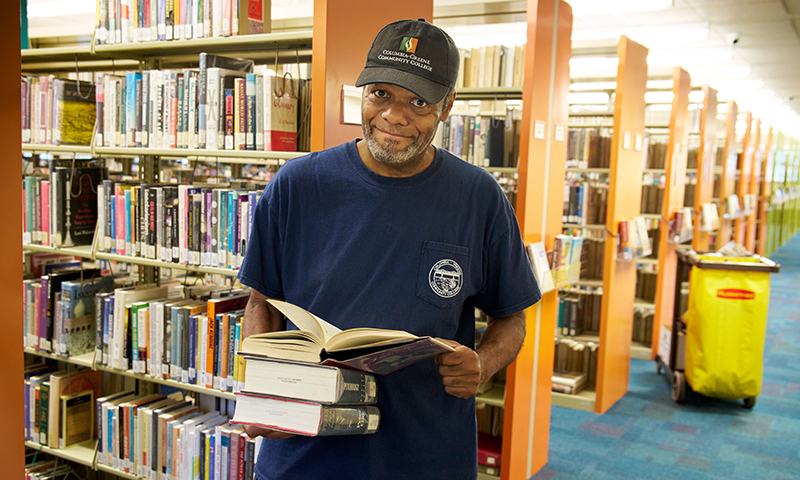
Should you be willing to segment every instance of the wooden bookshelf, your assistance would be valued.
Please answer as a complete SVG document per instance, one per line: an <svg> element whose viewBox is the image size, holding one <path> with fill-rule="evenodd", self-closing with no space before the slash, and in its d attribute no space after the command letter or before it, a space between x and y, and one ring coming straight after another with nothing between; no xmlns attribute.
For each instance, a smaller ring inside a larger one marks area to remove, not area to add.
<svg viewBox="0 0 800 480"><path fill-rule="evenodd" d="M755 240L756 244L754 252L760 255L765 256L767 249L768 237L767 233L768 227L768 214L770 209L772 174L774 160L773 137L773 127L769 125L765 136L765 140L758 146L758 150L756 156L760 158L759 178L760 180L756 188L757 200L757 214L758 222L755 233Z"/></svg>
<svg viewBox="0 0 800 480"><path fill-rule="evenodd" d="M147 375L135 373L131 371L113 368L103 365L98 365L94 363L94 352L72 357L64 357L43 352L30 348L24 348L24 352L30 354L75 365L108 372L135 379L148 382L161 384L184 390L227 399L235 400L235 394L228 392L223 392L217 389L212 389L167 379L158 378Z"/></svg>
<svg viewBox="0 0 800 480"><path fill-rule="evenodd" d="M694 230L692 246L696 251L704 251L709 249L711 233L700 229L701 225L699 218L703 204L713 203L714 182L717 147L717 91L707 85L702 88L704 96L700 117L700 142L697 154L697 184L695 188L694 203L694 209L697 220L694 224Z"/></svg>
<svg viewBox="0 0 800 480"><path fill-rule="evenodd" d="M745 112L739 116L743 117L745 128L740 155L738 161L737 170L739 174L736 193L738 196L740 207L744 211L744 196L750 193L750 178L752 170L753 152L753 117L751 112ZM737 243L746 247L747 226L750 221L749 216L745 216L743 212L734 222L734 229L733 240Z"/></svg>
<svg viewBox="0 0 800 480"><path fill-rule="evenodd" d="M552 249L555 236L561 233L563 180L565 176L567 128L568 121L569 61L571 54L572 8L563 0L545 0L527 3L527 45L525 49L518 189L516 212L524 244L544 241L546 248ZM503 480L529 478L546 464L549 440L552 378L555 345L553 339L557 314L558 299L556 291L545 294L540 303L527 310L527 336L517 359L507 368L501 476Z"/></svg>
<svg viewBox="0 0 800 480"><path fill-rule="evenodd" d="M92 439L68 447L64 449L51 448L40 444L36 442L28 441L24 442L26 447L83 465L88 467L95 468L96 450L97 439Z"/></svg>
<svg viewBox="0 0 800 480"><path fill-rule="evenodd" d="M727 244L733 237L734 227L735 223L734 219L729 218L730 214L727 209L726 199L731 195L737 194L735 187L738 157L737 150L736 125L738 117L738 105L730 100L727 104L727 117L725 125L725 141L723 154L722 169L720 180L719 198L720 200L720 228L717 239L717 245L720 246Z"/></svg>
<svg viewBox="0 0 800 480"><path fill-rule="evenodd" d="M687 149L689 122L689 96L691 80L689 74L683 69L676 67L673 76L673 99L670 117L670 133L666 153L666 166L662 216L664 220L661 226L658 242L659 259L651 343L653 352L657 352L662 328L667 328L671 325L675 303L675 287L677 264L676 244L668 242L668 222L672 220L676 211L683 207L687 157Z"/></svg>

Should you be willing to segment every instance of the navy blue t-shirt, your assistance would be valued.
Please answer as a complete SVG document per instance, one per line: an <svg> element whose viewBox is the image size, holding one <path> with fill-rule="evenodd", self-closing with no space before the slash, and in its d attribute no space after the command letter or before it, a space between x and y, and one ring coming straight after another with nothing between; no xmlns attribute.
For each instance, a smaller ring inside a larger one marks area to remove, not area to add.
<svg viewBox="0 0 800 480"><path fill-rule="evenodd" d="M267 296L296 304L344 330L356 327L379 327L450 339L474 349L474 307L495 318L510 315L535 304L541 297L527 258L514 212L492 175L437 148L433 164L413 177L391 178L375 174L360 160L355 141L287 162L269 184L257 206L248 249L239 275L240 281ZM369 435L264 440L257 462L258 480L297 479L476 479L476 426L474 398L464 400L446 393L432 357L378 379L379 432Z"/></svg>

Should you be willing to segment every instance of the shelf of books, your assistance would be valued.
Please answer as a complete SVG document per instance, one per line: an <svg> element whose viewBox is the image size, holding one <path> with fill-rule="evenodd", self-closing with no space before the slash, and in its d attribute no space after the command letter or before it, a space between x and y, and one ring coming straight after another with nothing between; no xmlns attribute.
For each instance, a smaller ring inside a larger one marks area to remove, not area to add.
<svg viewBox="0 0 800 480"><path fill-rule="evenodd" d="M662 222L656 239L658 255L657 275L655 280L654 310L651 343L653 350L657 352L662 329L668 329L671 323L675 299L674 290L677 260L676 250L681 242L692 235L692 220L694 208L685 209L685 183L688 154L689 133L691 128L689 110L690 76L685 70L676 66L673 76L673 96L669 122L669 138L664 151L664 168L665 166L663 197L661 208Z"/></svg>
<svg viewBox="0 0 800 480"><path fill-rule="evenodd" d="M756 243L754 253L765 256L768 246L768 225L769 219L768 214L771 209L772 172L774 167L774 139L772 126L767 124L762 124L761 141L758 146L756 155L760 160L760 165L758 169L758 176L759 180L755 191L757 196L756 199L757 204L755 240Z"/></svg>
<svg viewBox="0 0 800 480"><path fill-rule="evenodd" d="M736 187L739 144L737 140L736 126L739 114L737 104L733 101L728 101L725 105L725 120L720 129L724 131L724 144L718 152L718 164L721 168L721 174L718 183L719 187L716 194L720 201L720 228L716 240L716 247L718 248L726 244L733 239L736 219L740 216L740 203Z"/></svg>
<svg viewBox="0 0 800 480"><path fill-rule="evenodd" d="M741 210L739 216L734 221L733 240L738 244L746 247L749 225L754 222L753 216L754 212L749 209L750 189L754 151L754 136L756 132L753 127L756 122L751 112L744 112L739 114L737 124L741 123L742 129L737 128L737 143L741 140L737 168L736 191ZM739 135L740 129L744 134Z"/></svg>
<svg viewBox="0 0 800 480"><path fill-rule="evenodd" d="M797 140L786 136L781 131L776 134L776 141L773 151L773 168L771 177L770 200L768 215L767 247L764 255L768 257L783 244L789 236L788 220L792 217L792 206L797 196L796 179L792 176L795 171L796 151Z"/></svg>
<svg viewBox="0 0 800 480"><path fill-rule="evenodd" d="M645 92L647 80L646 48L623 37L618 46L619 64L615 90L601 92L606 102L598 104L600 95L586 95L580 85L581 79L573 78L574 95L569 119L568 154L563 200L562 233L581 238L580 280L562 288L559 295L559 316L555 349L555 372L552 381L552 404L601 413L607 411L627 390L636 284L636 262L623 251L628 247L629 231L640 239L639 226L648 221L640 217L642 157L645 153Z"/></svg>
<svg viewBox="0 0 800 480"><path fill-rule="evenodd" d="M26 440L25 446L32 449L74 462L85 466L94 467L94 463L97 439L91 439L81 443L75 444L63 449L51 448L37 442Z"/></svg>

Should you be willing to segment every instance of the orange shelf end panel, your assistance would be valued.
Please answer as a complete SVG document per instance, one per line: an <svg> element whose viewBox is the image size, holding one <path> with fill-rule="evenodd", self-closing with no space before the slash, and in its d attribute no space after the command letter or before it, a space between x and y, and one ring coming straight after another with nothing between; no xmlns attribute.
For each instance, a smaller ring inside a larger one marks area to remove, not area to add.
<svg viewBox="0 0 800 480"><path fill-rule="evenodd" d="M676 211L683 207L684 199L687 158L688 126L689 117L688 110L688 97L691 87L690 75L682 69L676 68L673 77L674 82L673 91L674 95L670 120L670 135L666 153L666 182L662 215L664 219L671 221ZM672 323L675 299L675 287L677 263L676 244L668 243L668 225L663 221L659 237L659 260L653 326L653 345L659 345L660 333L663 327L669 327Z"/></svg>
<svg viewBox="0 0 800 480"><path fill-rule="evenodd" d="M714 179L714 171L716 160L717 147L716 143L717 135L717 91L706 84L702 89L704 97L700 121L700 142L697 157L697 166L698 172L694 208L695 212L700 212L703 204L713 203ZM711 233L700 230L700 222L696 221L694 230L692 246L697 251L709 250Z"/></svg>
<svg viewBox="0 0 800 480"><path fill-rule="evenodd" d="M727 101L727 117L725 127L725 142L723 154L723 158L722 173L719 180L721 182L719 195L720 201L720 229L718 234L717 245L722 246L726 244L732 239L734 221L724 217L728 213L726 201L727 197L736 193L735 186L737 163L736 131L735 130L738 114L738 105L733 101Z"/></svg>
<svg viewBox="0 0 800 480"><path fill-rule="evenodd" d="M760 188L761 178L761 166L763 159L763 152L761 149L761 125L762 123L760 119L754 119L753 131L753 135L751 163L749 193L755 195L757 199L755 207L752 214L747 216L747 220L745 230L745 246L748 251L755 252L758 211L758 196Z"/></svg>
<svg viewBox="0 0 800 480"><path fill-rule="evenodd" d="M753 145L753 117L751 112L745 112L745 132L742 147L742 152L739 158L738 168L739 173L737 194L739 199L740 206L743 210L743 203L745 195L750 193L750 178L752 170L752 166L754 150ZM734 241L738 244L745 246L746 228L748 221L747 217L741 215L734 221Z"/></svg>
<svg viewBox="0 0 800 480"><path fill-rule="evenodd" d="M758 200L759 210L758 218L760 219L757 230L757 238L756 253L765 256L768 248L768 210L770 201L774 162L774 133L773 128L770 124L767 134L767 140L764 149L761 167L761 189Z"/></svg>
<svg viewBox="0 0 800 480"><path fill-rule="evenodd" d="M519 179L516 212L525 244L544 241L547 249L552 249L555 235L560 234L566 159L566 132L568 120L569 63L571 52L572 8L562 0L529 0L527 9L528 37L525 55L519 170ZM521 352L507 370L501 476L503 480L528 479L546 464L549 441L552 377L554 354L553 334L557 315L557 295L556 291L545 294L541 302L527 310L527 336Z"/></svg>
<svg viewBox="0 0 800 480"><path fill-rule="evenodd" d="M604 413L627 392L629 375L633 314L633 303L635 298L636 262L617 262L616 255L618 225L621 220L634 218L640 214L645 105L644 97L647 79L647 48L623 36L618 43L618 55L619 59L615 97L612 144L610 162L610 184L606 222L606 235L603 280L603 294L595 408L596 413Z"/></svg>
<svg viewBox="0 0 800 480"><path fill-rule="evenodd" d="M23 275L20 213L22 209L22 190L21 185L22 171L20 133L20 118L21 114L19 89L20 61L20 33L19 4L15 2L4 2L0 8L2 27L0 31L0 54L4 58L12 60L4 67L5 73L0 78L0 103L3 107L0 123L0 145L8 161L0 194L2 224L6 226L0 235L0 256L2 256L3 274L0 278L0 301L4 307L4 319L0 324L0 362L4 376L9 380L9 387L0 390L0 410L4 415L4 425L3 434L0 438L0 464L3 464L4 478L22 478L25 464L24 425L24 391L20 382L24 373L22 292L21 285Z"/></svg>
<svg viewBox="0 0 800 480"><path fill-rule="evenodd" d="M313 5L312 72L311 150L316 151L341 144L362 136L361 126L357 125L346 125L342 123L341 100L342 85L354 85L365 64L367 52L374 38L384 25L398 20L423 17L429 21L433 20L433 0L412 0L401 2L382 2L377 9L375 3L367 0L315 0Z"/></svg>

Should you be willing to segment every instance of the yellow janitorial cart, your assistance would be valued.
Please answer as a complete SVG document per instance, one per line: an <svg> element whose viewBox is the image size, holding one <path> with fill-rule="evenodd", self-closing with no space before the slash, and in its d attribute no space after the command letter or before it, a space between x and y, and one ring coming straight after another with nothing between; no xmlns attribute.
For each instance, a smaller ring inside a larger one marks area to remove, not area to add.
<svg viewBox="0 0 800 480"><path fill-rule="evenodd" d="M682 281L689 268L689 294L687 310L684 314L675 306L670 338L666 338L667 331L663 332L662 339L670 348L660 348L656 358L658 373L664 372L672 387L672 397L677 402L684 401L687 383L695 392L714 398L742 399L746 408L753 408L761 389L764 346L770 290L770 274L779 272L780 265L764 257L756 255L738 256L723 256L712 253L703 254L691 251L678 251L678 269L676 279L676 303L681 299Z"/></svg>

